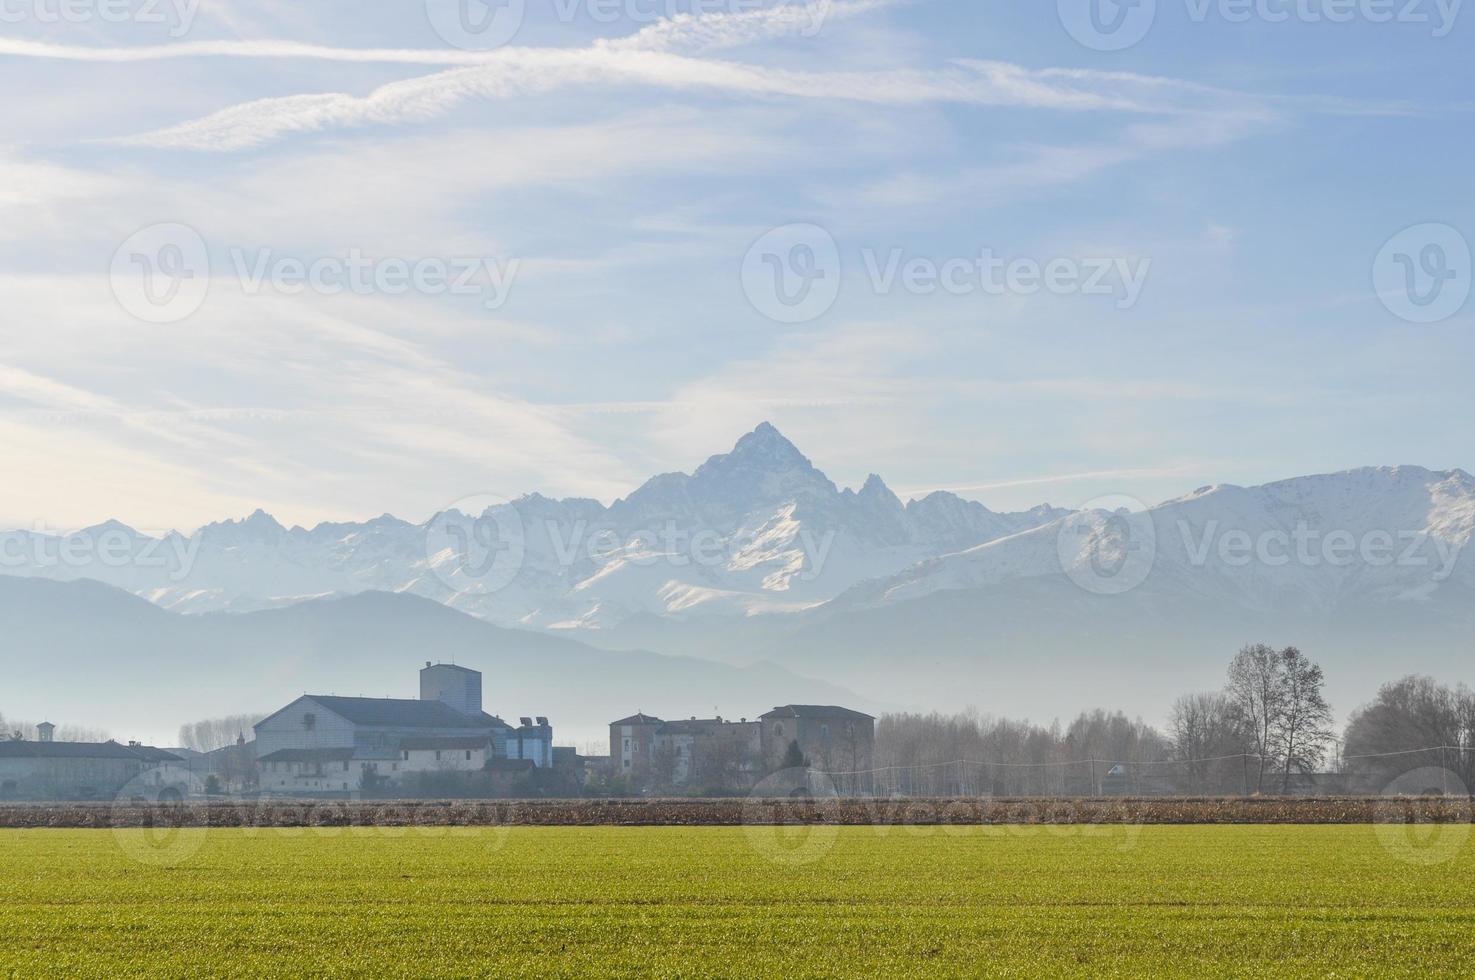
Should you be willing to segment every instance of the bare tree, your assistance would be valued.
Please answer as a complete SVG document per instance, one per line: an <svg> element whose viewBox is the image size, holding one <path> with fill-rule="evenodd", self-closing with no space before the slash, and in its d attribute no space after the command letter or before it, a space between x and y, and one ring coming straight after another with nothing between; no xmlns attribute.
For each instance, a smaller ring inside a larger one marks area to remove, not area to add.
<svg viewBox="0 0 1475 980"><path fill-rule="evenodd" d="M1230 664L1226 695L1242 717L1253 750L1259 757L1257 767L1256 792L1263 792L1265 774L1274 761L1276 723L1284 709L1286 695L1280 657L1269 645L1255 644L1243 647Z"/></svg>
<svg viewBox="0 0 1475 980"><path fill-rule="evenodd" d="M1278 656L1282 696L1281 707L1273 727L1274 740L1283 763L1282 793L1289 793L1292 771L1313 772L1324 760L1327 747L1335 736L1331 729L1332 711L1323 694L1324 678L1322 669L1294 647L1287 647Z"/></svg>
<svg viewBox="0 0 1475 980"><path fill-rule="evenodd" d="M1175 756L1186 767L1187 787L1196 792L1213 791L1230 791L1230 785L1239 785L1239 779L1230 780L1230 767L1210 761L1242 753L1246 746L1245 726L1239 712L1228 696L1222 693L1203 693L1182 696L1175 701L1170 711L1169 728ZM1242 773L1241 760L1232 760L1230 765Z"/></svg>
<svg viewBox="0 0 1475 980"><path fill-rule="evenodd" d="M1373 701L1352 713L1345 732L1345 753L1347 770L1370 779L1374 790L1411 770L1424 767L1446 768L1455 773L1467 788L1475 785L1475 694L1465 687L1450 688L1428 677L1410 676L1381 687Z"/></svg>
<svg viewBox="0 0 1475 980"><path fill-rule="evenodd" d="M58 742L104 742L110 738L109 732L105 729L70 723L61 723L56 725L53 737ZM5 737L20 740L36 740L39 736L37 729L39 723L15 718L6 719L0 716L0 732L6 733Z"/></svg>
<svg viewBox="0 0 1475 980"><path fill-rule="evenodd" d="M235 744L244 735L249 742L254 726L266 716L259 714L238 714L193 722L181 726L178 735L180 747L199 752L206 753Z"/></svg>

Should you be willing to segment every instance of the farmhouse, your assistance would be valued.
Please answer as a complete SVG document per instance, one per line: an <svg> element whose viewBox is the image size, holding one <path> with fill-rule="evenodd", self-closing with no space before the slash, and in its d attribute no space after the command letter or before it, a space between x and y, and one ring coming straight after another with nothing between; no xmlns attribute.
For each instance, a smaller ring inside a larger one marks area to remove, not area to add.
<svg viewBox="0 0 1475 980"><path fill-rule="evenodd" d="M58 742L53 740L54 726L44 722L38 727L39 741L9 740L0 742L0 799L21 800L70 800L111 799L124 791L141 796L157 796L165 792L182 792L175 784L180 780L181 771L170 766L183 762L179 757L159 749L135 743L124 745L114 741L98 743Z"/></svg>
<svg viewBox="0 0 1475 980"><path fill-rule="evenodd" d="M855 771L871 769L874 743L874 716L838 706L803 705L779 706L761 716L764 758L771 768L779 764L792 743L796 743L811 767L827 771Z"/></svg>
<svg viewBox="0 0 1475 980"><path fill-rule="evenodd" d="M414 773L480 771L493 759L524 760L537 768L552 766L552 727L546 718L522 718L517 728L482 710L482 674L466 667L427 663L420 673L420 699L379 699L317 695L302 696L255 726L260 789L267 792L292 793L348 792L382 781L396 782Z"/></svg>
<svg viewBox="0 0 1475 980"><path fill-rule="evenodd" d="M732 789L752 785L762 774L778 768L794 743L814 768L851 770L869 768L873 754L874 720L870 715L837 706L791 705L776 708L755 721L693 718L683 721L667 721L641 712L610 724L611 773L644 788L662 789L692 787Z"/></svg>

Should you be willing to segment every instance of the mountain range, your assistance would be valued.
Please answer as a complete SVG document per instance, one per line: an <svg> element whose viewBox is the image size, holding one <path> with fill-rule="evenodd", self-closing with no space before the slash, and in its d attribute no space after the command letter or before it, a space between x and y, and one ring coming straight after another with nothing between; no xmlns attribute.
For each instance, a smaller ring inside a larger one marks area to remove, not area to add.
<svg viewBox="0 0 1475 980"><path fill-rule="evenodd" d="M609 651L642 651L748 667L763 663L834 682L890 705L986 708L1046 717L1098 702L1149 712L1177 690L1216 686L1229 655L1244 641L1298 643L1325 659L1345 701L1410 668L1450 675L1469 664L1475 636L1475 477L1402 465L1296 478L1257 487L1211 486L1156 506L1069 511L1047 506L1004 514L946 492L904 502L874 475L858 490L839 488L772 426L765 423L689 474L662 474L613 504L530 495L511 502L473 498L418 525L386 515L369 522L286 528L265 513L153 539L114 521L61 538L23 530L0 536L5 572L23 577L104 582L179 616L276 613L377 592L419 597L524 637L561 636Z"/></svg>

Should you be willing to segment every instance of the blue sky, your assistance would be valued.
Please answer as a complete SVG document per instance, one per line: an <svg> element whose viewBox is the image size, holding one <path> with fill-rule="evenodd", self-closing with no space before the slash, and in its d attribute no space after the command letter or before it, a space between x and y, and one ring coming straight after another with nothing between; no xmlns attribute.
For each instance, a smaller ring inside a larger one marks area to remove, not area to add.
<svg viewBox="0 0 1475 980"><path fill-rule="evenodd" d="M1001 509L1125 494L1153 503L1213 482L1250 483L1375 463L1470 468L1475 302L1417 323L1373 279L1401 254L1418 277L1425 245L1397 234L1432 222L1474 242L1472 16L1446 0L1406 8L1430 22L1372 23L1383 5L1263 1L1261 6L1160 0L1142 39L1120 51L1100 51L1071 37L1057 2L839 0L828 6L707 0L699 7L667 0L529 2L511 38L456 33L454 6L202 2L191 12L140 2L117 24L96 12L57 24L54 0L9 0L0 29L0 122L0 443L13 473L0 497L4 525L74 527L113 516L144 528L187 527L265 507L286 522L427 515L468 493L621 496L652 472L690 468L767 418L840 483L857 485L874 469L902 494L952 488ZM877 288L872 266L971 262L986 248L1003 261L1133 269L1145 276L1133 302L1074 290ZM254 287L242 270L342 263L348 256L458 267L486 259L508 276L501 295L478 272L469 291L292 289L288 278ZM143 228L186 225L208 261L204 296L176 319L130 313L126 277ZM833 300L795 323L763 315L761 243L818 227L834 245ZM1446 299L1469 293L1469 259L1445 248ZM1308 20L1326 7L1352 10L1349 24Z"/></svg>

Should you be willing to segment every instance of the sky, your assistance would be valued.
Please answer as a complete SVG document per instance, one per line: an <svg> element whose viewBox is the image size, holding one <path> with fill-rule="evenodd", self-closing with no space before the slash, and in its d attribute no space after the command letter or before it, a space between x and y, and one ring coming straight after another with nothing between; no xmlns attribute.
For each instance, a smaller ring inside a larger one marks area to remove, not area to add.
<svg viewBox="0 0 1475 980"><path fill-rule="evenodd" d="M843 486L878 471L903 497L949 488L1001 510L1126 494L1152 504L1212 483L1248 484L1374 464L1473 469L1475 302L1470 301L1475 17L1452 0L1154 0L1119 8L1113 0L840 0L785 4L750 0L445 0L388 4L207 0L5 0L0 15L0 331L0 526L69 529L116 518L145 530L186 529L264 508L289 525L394 515L421 520L468 494L621 497L654 473L690 469L768 419Z"/></svg>

